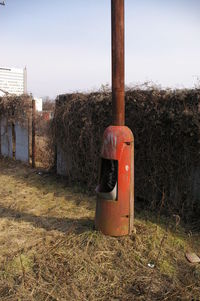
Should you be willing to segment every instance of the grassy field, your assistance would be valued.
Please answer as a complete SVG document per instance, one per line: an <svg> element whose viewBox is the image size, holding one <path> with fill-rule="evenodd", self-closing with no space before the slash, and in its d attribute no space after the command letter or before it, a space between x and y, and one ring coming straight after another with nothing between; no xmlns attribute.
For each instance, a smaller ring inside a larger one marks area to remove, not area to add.
<svg viewBox="0 0 200 301"><path fill-rule="evenodd" d="M71 187L66 185L65 181L53 175L39 172L21 164L10 161L0 160L0 301L66 301L71 300L90 301L103 300L107 301L144 300L200 300L200 265L191 265L185 260L185 251L193 251L200 255L200 235L185 228L173 219L159 219L145 212L136 211L135 230L131 237L116 238L106 237L93 230L95 198L83 193L79 187Z"/></svg>

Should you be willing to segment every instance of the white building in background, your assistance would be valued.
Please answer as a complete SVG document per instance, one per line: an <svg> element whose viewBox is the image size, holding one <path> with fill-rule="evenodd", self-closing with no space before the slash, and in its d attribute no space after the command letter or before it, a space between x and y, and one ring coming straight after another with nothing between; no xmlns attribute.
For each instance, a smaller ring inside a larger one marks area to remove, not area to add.
<svg viewBox="0 0 200 301"><path fill-rule="evenodd" d="M27 93L27 72L26 68L22 69L4 67L0 67L0 97L1 97L8 94L9 95L15 95L19 96ZM43 102L42 98L40 98L34 97L34 98L36 102L36 111L41 112L42 112L43 108Z"/></svg>
<svg viewBox="0 0 200 301"><path fill-rule="evenodd" d="M26 68L22 69L12 68L4 67L0 67L0 91L2 91L6 94L14 94L20 96L18 95L26 94L27 92L27 72Z"/></svg>
<svg viewBox="0 0 200 301"><path fill-rule="evenodd" d="M34 97L35 102L36 106L36 111L41 112L43 111L43 99L42 98L38 98Z"/></svg>

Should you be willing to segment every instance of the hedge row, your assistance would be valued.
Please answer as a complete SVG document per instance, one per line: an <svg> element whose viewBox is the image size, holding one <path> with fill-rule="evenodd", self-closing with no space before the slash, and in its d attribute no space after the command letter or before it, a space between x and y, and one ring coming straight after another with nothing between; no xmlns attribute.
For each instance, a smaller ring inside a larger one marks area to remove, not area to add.
<svg viewBox="0 0 200 301"><path fill-rule="evenodd" d="M166 207L170 213L177 213L188 218L195 213L200 213L200 189L197 182L200 175L199 163L200 155L200 111L199 106L200 90L167 90L151 89L147 90L131 89L126 92L126 124L133 131L135 139L135 193L137 202L144 201L146 205L150 205L158 210ZM70 161L71 168L69 170L68 176L71 180L85 184L93 190L97 183L99 156L103 132L111 122L111 92L98 92L97 93L61 95L57 101L54 120L52 126L55 143L61 146Z"/></svg>

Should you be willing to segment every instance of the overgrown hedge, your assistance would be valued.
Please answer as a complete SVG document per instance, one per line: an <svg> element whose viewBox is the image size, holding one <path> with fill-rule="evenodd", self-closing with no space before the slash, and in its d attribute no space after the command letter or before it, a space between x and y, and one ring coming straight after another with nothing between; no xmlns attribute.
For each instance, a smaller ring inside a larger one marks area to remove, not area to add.
<svg viewBox="0 0 200 301"><path fill-rule="evenodd" d="M8 96L0 97L0 118L6 118L7 122L17 122L22 124L26 122L31 115L32 109L32 98L28 95L17 96L13 95L14 96Z"/></svg>
<svg viewBox="0 0 200 301"><path fill-rule="evenodd" d="M199 106L200 96L200 90L169 90L149 89L145 90L131 89L126 92L126 125L130 127L134 134L135 140L135 190L137 202L143 201L147 204L158 210L165 207L172 213L178 213L188 218L195 213L200 214L200 200L198 200L198 187L193 186L200 171L199 165L200 153L200 110ZM70 179L87 185L90 190L95 188L97 181L99 156L103 132L111 122L111 92L99 92L95 93L63 95L58 98L53 125L54 141L61 146L71 160L71 167L68 175Z"/></svg>

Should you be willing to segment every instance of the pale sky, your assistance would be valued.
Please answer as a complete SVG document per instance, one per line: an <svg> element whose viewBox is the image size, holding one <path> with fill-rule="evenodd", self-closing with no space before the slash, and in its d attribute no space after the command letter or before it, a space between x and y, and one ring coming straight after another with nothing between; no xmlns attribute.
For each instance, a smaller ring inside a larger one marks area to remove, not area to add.
<svg viewBox="0 0 200 301"><path fill-rule="evenodd" d="M0 6L0 66L13 67L22 67L27 66L28 74L28 91L37 96L47 96L54 97L59 94L80 90L85 91L97 89L103 84L111 84L111 9L110 0L29 0L6 0L6 6ZM146 81L152 81L165 87L186 87L194 87L200 74L200 0L125 0L126 18L126 84L142 83Z"/></svg>

